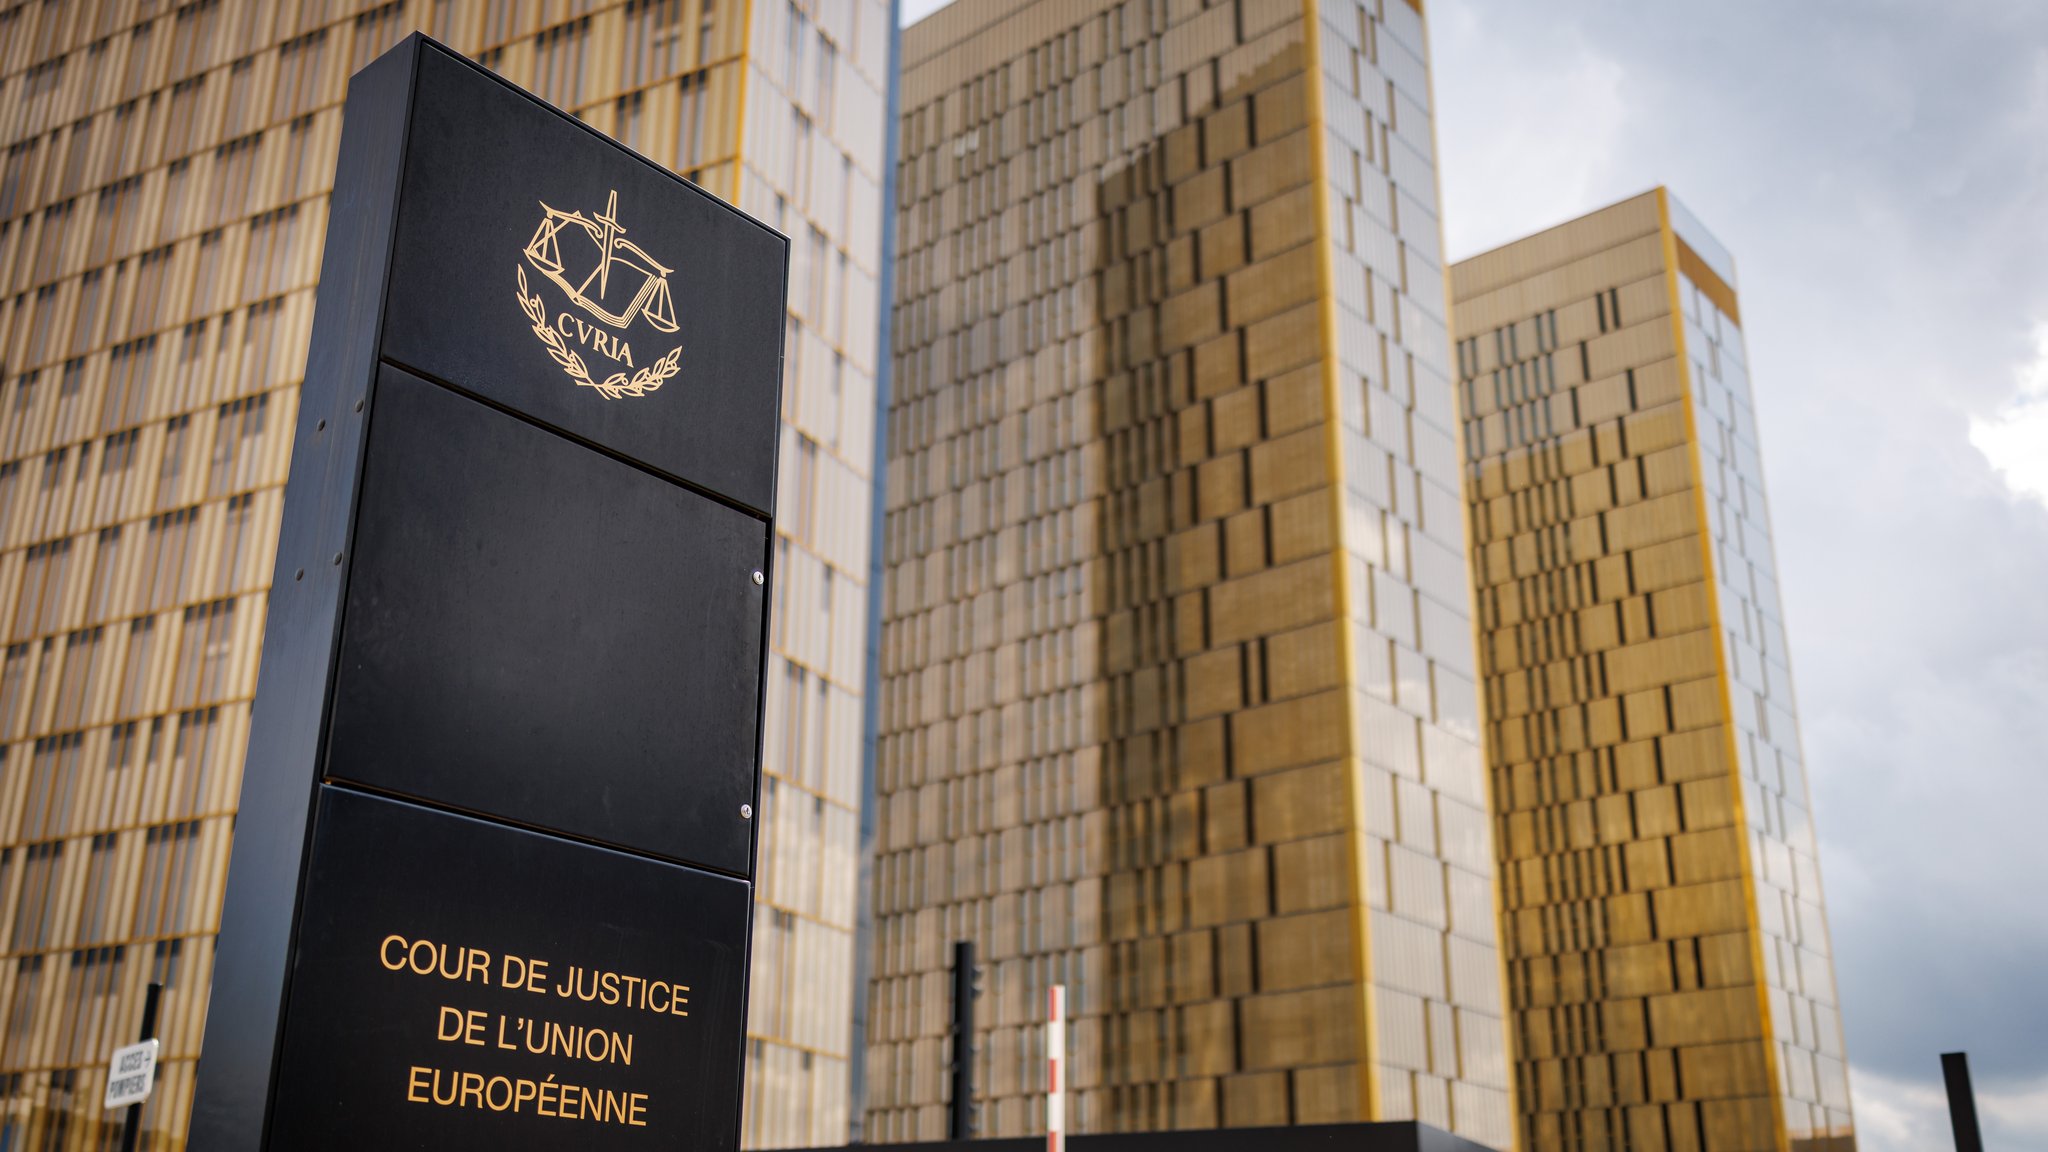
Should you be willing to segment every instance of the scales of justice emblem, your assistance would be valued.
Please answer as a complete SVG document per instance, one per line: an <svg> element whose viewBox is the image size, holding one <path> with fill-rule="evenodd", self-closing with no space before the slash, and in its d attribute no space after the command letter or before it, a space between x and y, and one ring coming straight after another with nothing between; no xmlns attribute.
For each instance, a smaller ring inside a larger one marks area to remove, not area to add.
<svg viewBox="0 0 2048 1152"><path fill-rule="evenodd" d="M672 271L623 236L627 229L618 220L618 193L612 189L605 212L591 218L578 211L564 212L540 201L544 217L523 252L525 264L518 265L518 300L535 334L553 360L577 385L591 388L608 399L644 396L657 390L678 371L680 344L644 366L636 365L628 337L636 321L667 335L677 331L668 278ZM558 287L577 311L562 310L551 318L540 291L529 289L525 263ZM601 377L594 376L584 358L583 349L622 367Z"/></svg>

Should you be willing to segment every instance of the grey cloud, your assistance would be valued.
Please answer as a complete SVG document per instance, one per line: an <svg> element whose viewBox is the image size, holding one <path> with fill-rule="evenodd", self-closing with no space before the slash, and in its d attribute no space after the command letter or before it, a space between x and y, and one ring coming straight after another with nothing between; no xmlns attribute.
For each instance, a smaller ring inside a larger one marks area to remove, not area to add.
<svg viewBox="0 0 2048 1152"><path fill-rule="evenodd" d="M1901 1152L1947 1130L1939 1111L1938 1052L1969 1048L1980 1087L2007 1104L1986 1114L1993 1152L2048 1146L2048 808L2048 508L2010 493L1968 439L1970 417L1991 415L2013 393L2015 371L2034 354L2031 330L2048 316L2048 7L2037 0L1735 2L1631 5L1614 0L1431 0L1447 229L1453 255L1466 255L1666 182L1736 255L1850 1051L1860 1085L1905 1086L1862 1110L1864 1152ZM942 0L905 0L906 21L943 6Z"/></svg>
<svg viewBox="0 0 2048 1152"><path fill-rule="evenodd" d="M1432 10L1448 228L1454 254L1469 254L1660 182L1670 184L1736 254L1851 1058L1889 1082L1938 1087L1938 1052L1967 1047L1980 1085L2005 1094L2048 1094L2048 987L2040 979L2048 932L2048 508L2010 493L1968 439L1970 416L1988 416L2011 396L2035 326L2048 320L2048 7L2025 0L1987 0L1938 8L1892 3L1649 5L1442 0ZM1990 1147L2006 1152L2048 1144L2038 1108L1990 1118ZM1886 1132L1866 1127L1865 1152L1887 1152ZM1582 193L1584 202L1559 212L1559 188ZM1938 1094L1913 1092L1911 1108L1938 1107ZM1938 1117L1916 1117L1915 1131L1945 1131ZM1558 73L1606 78L1575 86Z"/></svg>

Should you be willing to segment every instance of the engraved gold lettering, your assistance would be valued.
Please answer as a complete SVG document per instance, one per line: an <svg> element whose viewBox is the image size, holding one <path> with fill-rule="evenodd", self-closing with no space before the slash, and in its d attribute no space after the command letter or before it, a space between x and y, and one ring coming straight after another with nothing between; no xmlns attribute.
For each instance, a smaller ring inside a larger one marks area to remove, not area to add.
<svg viewBox="0 0 2048 1152"><path fill-rule="evenodd" d="M519 1076L493 1075L418 1066L408 1068L407 1102L444 1107L460 1107L521 1114L528 1110L541 1117L640 1127L648 1127L649 1098L646 1093L558 1082L553 1073L538 1081Z"/></svg>

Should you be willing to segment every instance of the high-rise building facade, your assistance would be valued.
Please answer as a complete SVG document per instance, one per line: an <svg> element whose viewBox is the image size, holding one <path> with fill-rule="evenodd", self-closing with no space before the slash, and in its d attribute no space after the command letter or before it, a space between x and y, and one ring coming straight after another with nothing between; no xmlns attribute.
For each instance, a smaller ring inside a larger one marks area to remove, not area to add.
<svg viewBox="0 0 2048 1152"><path fill-rule="evenodd" d="M1708 1152L1853 1148L1846 1066L1732 256L1662 188L1457 264L1452 277L1485 696L1523 1148L1533 1151L1624 1148Z"/></svg>
<svg viewBox="0 0 2048 1152"><path fill-rule="evenodd" d="M983 1135L1041 1131L1045 987L1065 983L1072 1011L1070 1127L1075 1132L1415 1118L1506 1148L1513 1126L1479 713L1424 20L1407 0L960 0L903 33L893 383L888 409L883 621L866 1110L869 1140L943 1137L951 942L977 940L986 971L976 1054Z"/></svg>
<svg viewBox="0 0 2048 1152"><path fill-rule="evenodd" d="M0 743L0 1148L103 1149L112 1132L100 1103L107 1051L134 1038L147 982L164 982L161 1083L145 1114L147 1148L182 1148L306 343L348 75L410 31L423 29L780 229L792 240L757 922L749 1024L745 1142L756 1147L841 1141L847 1124L874 404L893 14L887 0L28 0L0 6Z"/></svg>

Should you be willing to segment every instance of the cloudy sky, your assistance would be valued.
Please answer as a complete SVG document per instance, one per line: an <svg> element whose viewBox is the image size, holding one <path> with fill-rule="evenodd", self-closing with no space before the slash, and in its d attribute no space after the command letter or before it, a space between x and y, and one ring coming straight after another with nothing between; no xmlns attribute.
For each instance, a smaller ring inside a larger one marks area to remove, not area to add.
<svg viewBox="0 0 2048 1152"><path fill-rule="evenodd" d="M1968 1049L1991 1150L2048 1149L2048 3L2043 0L1827 0L1633 4L1615 0L1432 0L1430 5L1446 222L1453 257L1470 255L1663 182L1735 253L1836 948L1862 1152L1919 1152L1950 1147L1938 1053ZM908 18L942 6L932 0L904 0Z"/></svg>
<svg viewBox="0 0 2048 1152"><path fill-rule="evenodd" d="M1811 770L1863 1152L1950 1148L1938 1053L1968 1049L1992 1150L2048 1149L2048 425L2048 3L2035 0L1729 2L1681 5L1592 0L1438 0L1430 6L1447 232L1453 257L1470 254L1663 182L1736 254L1806 750Z"/></svg>

